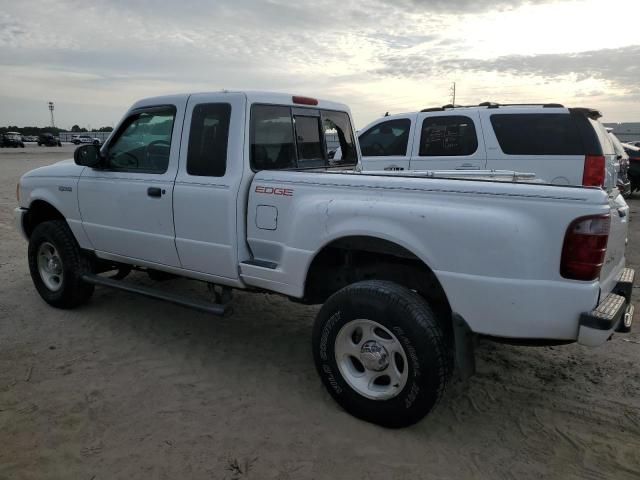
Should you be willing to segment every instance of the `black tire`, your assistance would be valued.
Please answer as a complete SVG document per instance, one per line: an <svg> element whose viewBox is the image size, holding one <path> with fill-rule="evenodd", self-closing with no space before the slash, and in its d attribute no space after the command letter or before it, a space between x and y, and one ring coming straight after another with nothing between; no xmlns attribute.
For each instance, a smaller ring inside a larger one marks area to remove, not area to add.
<svg viewBox="0 0 640 480"><path fill-rule="evenodd" d="M66 309L73 308L87 301L93 293L94 285L83 282L81 276L92 271L92 262L82 251L65 221L61 220L42 222L34 230L29 240L28 253L29 268L33 282L39 294L46 302L55 307ZM53 291L48 288L40 275L37 257L40 246L46 242L52 244L58 252L62 265L62 280L59 290Z"/></svg>
<svg viewBox="0 0 640 480"><path fill-rule="evenodd" d="M390 428L406 427L419 421L434 408L442 396L452 371L452 356L440 326L426 300L414 292L393 282L373 280L359 282L346 287L331 296L322 307L316 318L313 329L313 353L317 370L325 386L334 399L349 413L360 419ZM396 396L382 400L370 399L354 390L344 378L336 361L335 344L338 333L345 324L357 319L367 319L378 323L393 333L404 350L407 359L408 377L405 384Z"/></svg>

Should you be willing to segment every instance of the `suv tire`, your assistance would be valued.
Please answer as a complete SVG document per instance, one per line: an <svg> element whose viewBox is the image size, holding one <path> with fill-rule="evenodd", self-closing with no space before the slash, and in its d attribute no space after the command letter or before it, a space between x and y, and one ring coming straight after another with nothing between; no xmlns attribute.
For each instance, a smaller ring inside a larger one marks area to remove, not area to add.
<svg viewBox="0 0 640 480"><path fill-rule="evenodd" d="M452 370L452 356L441 327L427 301L416 293L393 282L372 280L360 282L347 286L330 297L320 310L314 323L312 344L316 368L325 386L334 399L349 413L363 420L391 428L400 428L416 423L432 410L442 396Z"/></svg>
<svg viewBox="0 0 640 480"><path fill-rule="evenodd" d="M39 294L46 302L55 307L66 309L73 308L87 301L93 293L94 285L85 283L81 280L82 274L92 272L92 262L81 250L67 224L64 220L45 221L36 226L29 240L28 253L29 268L33 282Z"/></svg>

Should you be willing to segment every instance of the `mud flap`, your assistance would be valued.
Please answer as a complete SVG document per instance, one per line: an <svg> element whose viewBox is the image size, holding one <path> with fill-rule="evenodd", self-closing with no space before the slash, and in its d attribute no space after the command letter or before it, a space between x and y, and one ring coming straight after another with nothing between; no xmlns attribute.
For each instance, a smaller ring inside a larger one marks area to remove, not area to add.
<svg viewBox="0 0 640 480"><path fill-rule="evenodd" d="M465 320L460 315L453 313L453 326L455 354L455 369L461 380L465 381L475 374L476 370L475 355L475 348L476 336L471 330Z"/></svg>

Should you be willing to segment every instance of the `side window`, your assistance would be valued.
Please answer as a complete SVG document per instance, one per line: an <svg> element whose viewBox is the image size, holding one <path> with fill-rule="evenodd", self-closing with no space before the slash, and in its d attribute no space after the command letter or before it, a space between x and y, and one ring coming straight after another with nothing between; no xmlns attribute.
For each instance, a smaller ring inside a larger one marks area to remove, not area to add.
<svg viewBox="0 0 640 480"><path fill-rule="evenodd" d="M363 156L405 156L407 153L407 148L411 123L410 119L398 119L386 121L374 126L360 135L359 140L361 151Z"/></svg>
<svg viewBox="0 0 640 480"><path fill-rule="evenodd" d="M294 115L295 122L296 140L298 157L297 168L312 167L321 167L325 165L325 160L323 152L322 140L320 134L320 121L319 117L311 116L304 116Z"/></svg>
<svg viewBox="0 0 640 480"><path fill-rule="evenodd" d="M195 106L193 110L189 138L187 161L187 171L188 175L219 177L224 176L226 170L229 127L231 111L231 105L226 103L213 103L211 104L200 104Z"/></svg>
<svg viewBox="0 0 640 480"><path fill-rule="evenodd" d="M425 118L422 124L419 152L419 156L462 156L471 155L476 152L478 145L477 135L474 124L471 118L464 116L455 115L451 116L438 116Z"/></svg>
<svg viewBox="0 0 640 480"><path fill-rule="evenodd" d="M294 168L296 163L296 155L293 131L293 123L290 108L285 106L253 105L251 112L251 129L250 133L251 151L251 164L254 169L260 170Z"/></svg>
<svg viewBox="0 0 640 480"><path fill-rule="evenodd" d="M490 119L501 149L505 154L524 155L583 155L585 150L578 127L570 114L543 113L539 114L492 114ZM605 142L610 144L608 137Z"/></svg>
<svg viewBox="0 0 640 480"><path fill-rule="evenodd" d="M348 115L344 112L322 111L322 123L325 137L327 144L327 148L330 148L329 144L331 139L337 139L336 146L341 148L341 159L330 160L330 165L351 165L357 163L357 156L351 124Z"/></svg>
<svg viewBox="0 0 640 480"><path fill-rule="evenodd" d="M175 107L156 108L134 114L128 118L120 129L114 141L110 143L107 155L109 167L115 170L130 171L145 173L165 173L168 167L173 126L175 115Z"/></svg>

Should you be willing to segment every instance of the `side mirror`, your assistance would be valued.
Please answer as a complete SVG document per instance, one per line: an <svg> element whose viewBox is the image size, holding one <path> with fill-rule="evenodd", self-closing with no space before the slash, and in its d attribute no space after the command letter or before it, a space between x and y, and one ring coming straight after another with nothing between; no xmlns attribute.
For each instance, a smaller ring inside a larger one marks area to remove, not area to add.
<svg viewBox="0 0 640 480"><path fill-rule="evenodd" d="M100 153L100 146L92 144L80 146L74 151L74 160L77 165L84 166L92 168L99 168L102 164L103 158Z"/></svg>

